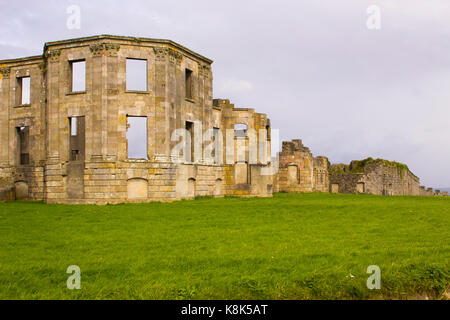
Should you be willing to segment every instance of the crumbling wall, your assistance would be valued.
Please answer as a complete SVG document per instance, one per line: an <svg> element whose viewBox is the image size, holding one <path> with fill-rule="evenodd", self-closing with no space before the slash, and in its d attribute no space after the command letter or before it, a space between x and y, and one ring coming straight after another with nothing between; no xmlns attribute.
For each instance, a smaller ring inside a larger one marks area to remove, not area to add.
<svg viewBox="0 0 450 320"><path fill-rule="evenodd" d="M221 114L221 120L219 125L222 129L223 139L224 186L224 194L232 196L258 196L265 197L272 196L273 190L273 176L268 169L271 163L270 154L271 143L270 128L270 121L265 114L257 113L251 108L235 108L233 103L226 99L214 99L213 104L215 110ZM241 135L234 131L236 124L242 124L246 126L247 130L245 134ZM254 146L253 153L250 152L251 145ZM232 146L228 146L231 142Z"/></svg>
<svg viewBox="0 0 450 320"><path fill-rule="evenodd" d="M340 164L331 166L330 171L330 181L331 187L335 192L344 193L364 193L382 195L421 195L419 178L412 174L405 165L380 159L374 160L370 158L362 161L352 161L349 166Z"/></svg>
<svg viewBox="0 0 450 320"><path fill-rule="evenodd" d="M282 150L279 154L279 168L275 180L276 184L275 188L276 192L287 192L296 193L320 191L325 192L329 192L328 158L321 156L314 158L309 148L303 146L302 140L299 139L295 140L282 142Z"/></svg>

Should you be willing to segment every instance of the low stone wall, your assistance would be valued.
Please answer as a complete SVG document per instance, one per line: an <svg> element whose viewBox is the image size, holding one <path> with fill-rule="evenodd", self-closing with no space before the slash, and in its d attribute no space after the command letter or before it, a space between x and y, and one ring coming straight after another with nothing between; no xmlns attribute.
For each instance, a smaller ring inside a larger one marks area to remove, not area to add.
<svg viewBox="0 0 450 320"><path fill-rule="evenodd" d="M132 202L169 201L184 199L191 199L197 196L223 196L223 183L224 179L222 166L194 164L183 164L156 162L151 162L144 160L129 160L117 162L86 162L82 179L79 185L83 190L79 198L70 197L71 184L68 182L75 180L70 178L71 173L65 164L65 169L61 170L62 178L59 184L49 188L52 193L47 194L47 203L77 203L98 204ZM58 173L58 169L52 168L49 173L53 175Z"/></svg>
<svg viewBox="0 0 450 320"><path fill-rule="evenodd" d="M352 163L349 168L344 165L333 165L330 177L331 190L335 193L364 193L382 195L419 195L423 192L419 186L420 180L410 172L404 165L392 163L384 160L375 160L370 162L362 168L357 168L363 172L355 172L355 167L352 168Z"/></svg>
<svg viewBox="0 0 450 320"><path fill-rule="evenodd" d="M332 193L358 193L357 187L359 183L363 182L364 179L363 174L334 174L330 176L330 187Z"/></svg>

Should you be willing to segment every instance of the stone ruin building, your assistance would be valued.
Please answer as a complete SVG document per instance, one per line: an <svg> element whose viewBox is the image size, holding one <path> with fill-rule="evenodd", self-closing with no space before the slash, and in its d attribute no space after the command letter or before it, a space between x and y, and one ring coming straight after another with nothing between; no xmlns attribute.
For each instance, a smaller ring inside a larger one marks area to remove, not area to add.
<svg viewBox="0 0 450 320"><path fill-rule="evenodd" d="M237 195L242 196L272 196L273 176L263 172L270 164L270 121L265 114L256 113L253 109L237 109L227 100L213 100L211 60L169 40L102 35L91 37L45 43L43 55L0 61L0 145L0 197L4 199L22 199L43 200L49 203L91 203L100 204L125 202L162 201L203 196ZM252 138L249 132L262 132L267 134L257 134L258 148L255 161L249 161L248 143ZM141 75L137 84L128 79L130 69ZM132 129L135 123L144 123L139 132ZM177 155L172 152L181 142L182 150ZM137 140L126 139L132 130ZM210 156L202 152L212 144ZM177 135L177 129L190 133ZM201 139L209 136L210 145ZM130 146L139 141L140 147ZM222 131L225 138L217 138Z"/></svg>
<svg viewBox="0 0 450 320"><path fill-rule="evenodd" d="M426 195L421 193L420 180L409 169L406 165L397 162L393 162L381 159L375 159L370 158L360 161L353 160L350 165L338 164L331 165L330 170L330 193L363 193L379 195Z"/></svg>
<svg viewBox="0 0 450 320"><path fill-rule="evenodd" d="M313 157L311 151L298 140L283 142L278 163L271 158L271 126L268 117L249 108L235 108L229 100L213 99L212 60L169 40L103 35L45 43L43 55L0 61L0 149L0 200L28 199L43 200L48 203L100 204L130 202L166 201L203 196L254 196L271 197L273 192L294 192L370 193L384 195L448 195L419 186L419 179L404 165L383 160L354 161L349 165L330 165L326 157Z"/></svg>
<svg viewBox="0 0 450 320"><path fill-rule="evenodd" d="M302 140L298 139L289 141L282 141L282 150L279 154L279 166L278 173L274 176L275 192L288 192L292 193L313 192L329 192L329 177L328 170L329 162L327 158L322 156L314 157L309 148L302 145Z"/></svg>

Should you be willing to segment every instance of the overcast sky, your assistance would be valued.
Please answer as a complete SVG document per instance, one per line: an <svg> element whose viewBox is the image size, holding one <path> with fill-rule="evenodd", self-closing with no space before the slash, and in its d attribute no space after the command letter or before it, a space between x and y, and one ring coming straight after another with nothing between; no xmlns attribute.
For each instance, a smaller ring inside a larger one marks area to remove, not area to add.
<svg viewBox="0 0 450 320"><path fill-rule="evenodd" d="M450 0L367 0L217 1L156 1L72 0L12 1L0 0L0 59L42 54L44 42L101 34L109 34L171 39L213 60L214 98L229 98L238 107L251 107L270 116L273 129L279 128L281 140L301 138L315 155L325 155L334 163L366 158L370 156L403 162L429 187L450 187ZM370 15L366 11L370 5L377 5L381 10L381 30L368 30L366 23ZM67 24L69 5L78 5L81 10L81 29L68 29Z"/></svg>

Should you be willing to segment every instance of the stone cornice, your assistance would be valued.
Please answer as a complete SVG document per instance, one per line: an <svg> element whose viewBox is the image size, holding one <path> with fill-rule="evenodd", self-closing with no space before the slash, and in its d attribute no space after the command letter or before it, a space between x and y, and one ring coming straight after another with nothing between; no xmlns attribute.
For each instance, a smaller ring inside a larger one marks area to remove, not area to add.
<svg viewBox="0 0 450 320"><path fill-rule="evenodd" d="M0 64L19 64L23 65L23 63L30 63L30 64L38 62L38 61L43 59L43 56L41 55L39 56L34 56L18 58L12 59L0 60Z"/></svg>
<svg viewBox="0 0 450 320"><path fill-rule="evenodd" d="M164 44L174 48L178 51L188 55L190 55L208 64L212 64L213 61L183 46L177 43L170 40L161 39L143 38L123 36L105 35L100 35L96 36L88 37L49 42L47 42L44 47L44 51L51 47L58 46L73 45L79 43L85 42L89 42L101 40L114 40L118 41L127 42L130 44ZM123 43L124 45L127 43Z"/></svg>

